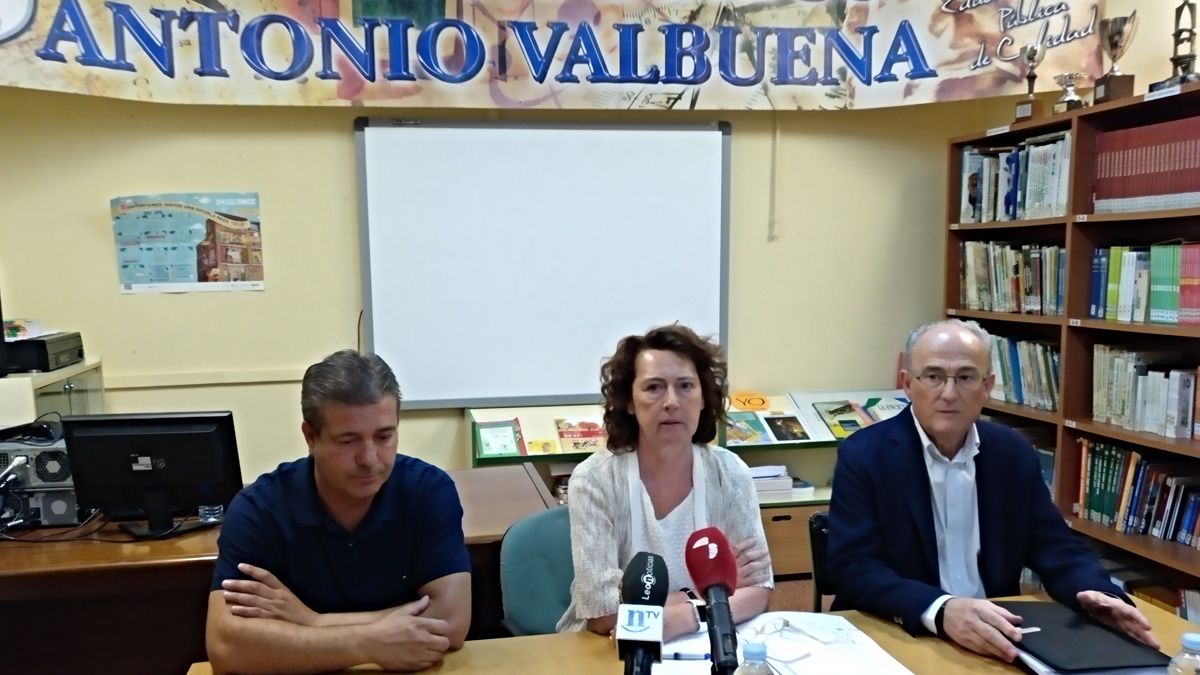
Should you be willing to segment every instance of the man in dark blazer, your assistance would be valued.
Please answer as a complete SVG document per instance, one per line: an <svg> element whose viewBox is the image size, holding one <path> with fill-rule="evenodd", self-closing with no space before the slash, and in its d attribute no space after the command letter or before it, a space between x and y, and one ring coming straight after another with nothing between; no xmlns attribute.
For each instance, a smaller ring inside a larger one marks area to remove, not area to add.
<svg viewBox="0 0 1200 675"><path fill-rule="evenodd" d="M1086 546L1070 532L1045 487L1036 454L1028 442L1009 428L977 419L996 379L991 371L991 338L977 323L951 320L921 326L908 335L902 377L911 406L896 416L855 433L840 446L834 478L827 564L835 595L834 609L860 609L898 622L912 635L935 633L978 653L1011 661L1018 655L1012 642L1020 640L1020 618L984 599L1019 594L1019 577L1024 566L1036 571L1052 598L1105 622L1156 648L1147 620L1112 582Z"/></svg>

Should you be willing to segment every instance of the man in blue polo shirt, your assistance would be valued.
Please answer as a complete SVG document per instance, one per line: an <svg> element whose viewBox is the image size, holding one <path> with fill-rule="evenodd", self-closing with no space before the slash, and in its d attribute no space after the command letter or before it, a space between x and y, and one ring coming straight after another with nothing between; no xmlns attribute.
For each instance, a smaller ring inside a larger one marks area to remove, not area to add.
<svg viewBox="0 0 1200 675"><path fill-rule="evenodd" d="M219 554L210 591L206 639L209 658L217 672L313 672L337 670L361 663L374 663L393 671L416 671L436 665L447 650L461 647L470 623L470 566L461 525L462 510L455 486L445 472L422 461L395 453L400 393L394 374L381 358L344 349L307 369L301 386L302 430L310 455L282 465L239 493L230 505L218 542Z"/></svg>

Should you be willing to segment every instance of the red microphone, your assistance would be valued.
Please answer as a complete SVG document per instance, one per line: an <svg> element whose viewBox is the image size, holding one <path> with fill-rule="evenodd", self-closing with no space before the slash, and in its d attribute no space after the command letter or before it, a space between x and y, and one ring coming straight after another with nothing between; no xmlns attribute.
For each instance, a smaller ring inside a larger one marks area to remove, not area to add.
<svg viewBox="0 0 1200 675"><path fill-rule="evenodd" d="M737 577L737 560L725 535L716 527L707 527L693 533L688 539L684 554L688 573L706 599L708 627L713 674L732 674L737 668L737 639L728 598L736 591Z"/></svg>

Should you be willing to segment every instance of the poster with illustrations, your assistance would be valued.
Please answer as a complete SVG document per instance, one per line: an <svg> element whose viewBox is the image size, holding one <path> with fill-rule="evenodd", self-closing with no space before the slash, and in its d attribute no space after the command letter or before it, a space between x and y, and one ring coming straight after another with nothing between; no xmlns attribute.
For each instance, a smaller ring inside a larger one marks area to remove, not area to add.
<svg viewBox="0 0 1200 675"><path fill-rule="evenodd" d="M119 285L122 293L169 293L207 291L260 291L264 289L264 272L259 197L257 193L178 193L116 197L110 201Z"/></svg>

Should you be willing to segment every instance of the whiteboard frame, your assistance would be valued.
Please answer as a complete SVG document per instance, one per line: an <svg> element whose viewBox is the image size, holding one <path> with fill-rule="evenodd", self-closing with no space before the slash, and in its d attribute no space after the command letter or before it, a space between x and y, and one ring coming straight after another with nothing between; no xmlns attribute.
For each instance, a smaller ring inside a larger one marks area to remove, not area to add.
<svg viewBox="0 0 1200 675"><path fill-rule="evenodd" d="M666 124L571 123L500 121L433 121L378 116L356 118L354 122L356 156L362 304L361 339L364 353L373 353L375 347L372 308L370 237L367 179L365 130L370 127L416 127L457 129L586 130L647 131L713 131L721 134L720 246L718 340L723 351L728 355L728 331L730 207L730 138L732 127L729 122ZM530 395L496 397L471 397L447 399L403 399L402 409L417 410L576 405L602 403L602 396L597 392L573 394Z"/></svg>

